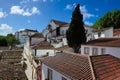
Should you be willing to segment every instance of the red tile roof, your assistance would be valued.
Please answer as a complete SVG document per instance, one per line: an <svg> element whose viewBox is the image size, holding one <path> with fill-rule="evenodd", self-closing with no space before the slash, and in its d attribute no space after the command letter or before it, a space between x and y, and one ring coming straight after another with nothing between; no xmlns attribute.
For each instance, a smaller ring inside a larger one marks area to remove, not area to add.
<svg viewBox="0 0 120 80"><path fill-rule="evenodd" d="M94 40L93 40L86 42L88 43L86 43L82 45L93 46L98 46L111 47L120 47L120 38L99 38Z"/></svg>
<svg viewBox="0 0 120 80"><path fill-rule="evenodd" d="M82 80L80 79L84 80L82 79L87 80L92 80L91 68L90 67L89 63L88 56L75 54L69 53L60 53L55 56L53 57L47 57L43 59L41 59L42 62L53 69L68 77L74 80Z"/></svg>
<svg viewBox="0 0 120 80"><path fill-rule="evenodd" d="M64 45L66 46L59 47L54 50L57 50L62 51L66 49L66 48L70 48L69 47L68 45Z"/></svg>
<svg viewBox="0 0 120 80"><path fill-rule="evenodd" d="M115 36L120 35L120 31L118 32L114 32L113 36Z"/></svg>
<svg viewBox="0 0 120 80"><path fill-rule="evenodd" d="M32 49L53 49L53 45L52 47L50 43L46 41L43 41L41 42L31 46Z"/></svg>
<svg viewBox="0 0 120 80"><path fill-rule="evenodd" d="M56 24L60 26L67 27L68 27L69 23L56 20L50 20L52 21Z"/></svg>
<svg viewBox="0 0 120 80"><path fill-rule="evenodd" d="M48 57L40 59L42 63L43 63L53 69L57 71L65 76L71 78L69 79L78 80L120 80L120 59L117 58L110 55L105 55L89 56L77 54L65 52L64 53L60 53L55 56L51 57Z"/></svg>
<svg viewBox="0 0 120 80"><path fill-rule="evenodd" d="M31 36L29 37L36 38L44 38L44 36L40 33L36 33Z"/></svg>
<svg viewBox="0 0 120 80"><path fill-rule="evenodd" d="M90 59L91 57L91 61L93 68L94 73L97 80L120 80L120 59L112 56L110 55L101 55L97 56L91 56Z"/></svg>

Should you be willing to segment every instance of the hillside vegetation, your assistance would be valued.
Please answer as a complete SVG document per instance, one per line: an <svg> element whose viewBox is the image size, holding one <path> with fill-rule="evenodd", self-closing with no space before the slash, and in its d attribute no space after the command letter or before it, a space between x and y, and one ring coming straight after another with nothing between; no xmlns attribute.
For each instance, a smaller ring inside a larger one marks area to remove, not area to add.
<svg viewBox="0 0 120 80"><path fill-rule="evenodd" d="M93 26L93 27L97 29L100 28L114 27L116 30L116 28L120 28L120 10L114 10L110 12L108 12L98 20L97 20Z"/></svg>

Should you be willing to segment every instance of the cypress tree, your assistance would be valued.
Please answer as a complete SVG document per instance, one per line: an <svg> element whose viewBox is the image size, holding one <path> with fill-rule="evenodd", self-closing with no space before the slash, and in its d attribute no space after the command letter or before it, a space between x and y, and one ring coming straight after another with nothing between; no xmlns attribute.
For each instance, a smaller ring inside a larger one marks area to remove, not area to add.
<svg viewBox="0 0 120 80"><path fill-rule="evenodd" d="M86 42L86 35L84 27L84 24L82 20L83 20L83 16L80 11L80 5L78 4L72 14L72 17L70 25L66 33L67 42L70 48L71 47L72 47L75 53L79 53L79 49L81 48L81 44Z"/></svg>

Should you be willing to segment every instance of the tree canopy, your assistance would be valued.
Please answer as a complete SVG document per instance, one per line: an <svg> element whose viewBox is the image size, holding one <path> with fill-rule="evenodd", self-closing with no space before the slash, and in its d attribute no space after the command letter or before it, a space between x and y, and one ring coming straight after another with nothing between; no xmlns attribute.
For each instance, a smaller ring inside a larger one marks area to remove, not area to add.
<svg viewBox="0 0 120 80"><path fill-rule="evenodd" d="M6 36L1 36L0 34L0 46L7 46L7 41L5 37Z"/></svg>
<svg viewBox="0 0 120 80"><path fill-rule="evenodd" d="M17 41L14 35L12 34L8 34L6 37L8 45L10 46L14 46L14 45L19 43L18 39Z"/></svg>
<svg viewBox="0 0 120 80"><path fill-rule="evenodd" d="M0 46L14 46L14 45L19 43L18 39L17 41L14 35L13 34L9 34L6 36L1 36L0 34Z"/></svg>
<svg viewBox="0 0 120 80"><path fill-rule="evenodd" d="M80 11L80 5L78 4L72 14L72 17L70 25L66 33L66 36L69 47L72 47L75 53L78 53L81 46L81 44L86 42L86 35L85 30L83 26L84 24L82 20L83 20L83 16Z"/></svg>
<svg viewBox="0 0 120 80"><path fill-rule="evenodd" d="M120 10L113 10L115 11L108 12L98 20L97 20L93 26L93 27L97 29L100 28L104 28L111 27L116 28L120 28Z"/></svg>

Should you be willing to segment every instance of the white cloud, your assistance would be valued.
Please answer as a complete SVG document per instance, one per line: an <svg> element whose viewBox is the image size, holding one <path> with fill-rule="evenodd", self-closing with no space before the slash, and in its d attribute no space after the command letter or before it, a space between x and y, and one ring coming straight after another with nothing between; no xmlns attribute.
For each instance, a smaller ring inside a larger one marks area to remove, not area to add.
<svg viewBox="0 0 120 80"><path fill-rule="evenodd" d="M42 0L42 2L49 2L47 1L51 2L54 2L56 0Z"/></svg>
<svg viewBox="0 0 120 80"><path fill-rule="evenodd" d="M88 21L83 22L86 24L84 25L92 26L94 24Z"/></svg>
<svg viewBox="0 0 120 80"><path fill-rule="evenodd" d="M67 4L65 8L67 10L72 10L76 5L76 3L72 4L71 6L71 4Z"/></svg>
<svg viewBox="0 0 120 80"><path fill-rule="evenodd" d="M26 22L31 23L31 21L29 20Z"/></svg>
<svg viewBox="0 0 120 80"><path fill-rule="evenodd" d="M3 12L3 11L0 7L0 18L2 18L6 17L7 13L6 15L6 12Z"/></svg>
<svg viewBox="0 0 120 80"><path fill-rule="evenodd" d="M95 11L99 11L99 9L97 8L95 8Z"/></svg>
<svg viewBox="0 0 120 80"><path fill-rule="evenodd" d="M81 13L83 14L83 18L84 20L92 17L96 17L94 16L96 15L89 13L88 12L85 5L84 6L80 6Z"/></svg>
<svg viewBox="0 0 120 80"><path fill-rule="evenodd" d="M80 5L80 10L83 15L83 19L85 20L92 17L95 17L95 15L88 12L88 10L87 10L85 5L81 6ZM72 4L73 5L70 4L66 5L65 9L67 10L71 10L75 8L76 7L76 3Z"/></svg>
<svg viewBox="0 0 120 80"><path fill-rule="evenodd" d="M17 31L24 31L26 29L22 28Z"/></svg>
<svg viewBox="0 0 120 80"><path fill-rule="evenodd" d="M47 0L43 0L43 2L47 2Z"/></svg>
<svg viewBox="0 0 120 80"><path fill-rule="evenodd" d="M33 0L33 2L36 2L40 0L38 0Z"/></svg>
<svg viewBox="0 0 120 80"><path fill-rule="evenodd" d="M31 0L23 0L19 3L22 4L24 4L29 2Z"/></svg>
<svg viewBox="0 0 120 80"><path fill-rule="evenodd" d="M21 6L13 6L12 5L10 14L17 14L25 16L30 16L34 14L40 14L40 11L36 8L38 7L32 7L31 9L27 8L28 9L21 8Z"/></svg>
<svg viewBox="0 0 120 80"><path fill-rule="evenodd" d="M13 28L7 24L1 24L0 27L0 35L6 35L10 33L12 33Z"/></svg>

